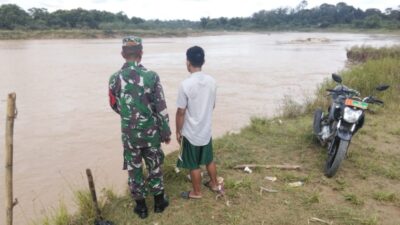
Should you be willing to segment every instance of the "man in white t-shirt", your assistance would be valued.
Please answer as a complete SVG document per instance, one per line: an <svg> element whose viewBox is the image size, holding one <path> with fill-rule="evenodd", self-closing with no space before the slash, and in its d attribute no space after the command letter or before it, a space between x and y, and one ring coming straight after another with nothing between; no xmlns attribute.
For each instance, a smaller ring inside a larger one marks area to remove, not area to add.
<svg viewBox="0 0 400 225"><path fill-rule="evenodd" d="M188 70L191 74L180 84L177 101L176 124L176 133L177 139L181 146L182 151L177 163L178 167L189 169L193 188L191 191L182 192L181 196L186 199L194 198L198 199L202 197L201 192L201 172L200 165L205 165L209 175L210 180L204 184L213 191L217 191L216 165L213 159L212 136L211 128L212 124L212 113L215 106L216 94L216 82L214 78L202 72L202 67L204 63L204 51L201 47L195 46L188 49L186 53L187 60L186 63Z"/></svg>

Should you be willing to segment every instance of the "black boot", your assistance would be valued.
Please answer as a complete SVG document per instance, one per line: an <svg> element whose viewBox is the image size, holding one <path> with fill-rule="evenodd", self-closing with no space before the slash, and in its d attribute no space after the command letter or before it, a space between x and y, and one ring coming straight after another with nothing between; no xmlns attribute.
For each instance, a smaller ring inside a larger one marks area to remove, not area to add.
<svg viewBox="0 0 400 225"><path fill-rule="evenodd" d="M164 194L164 190L163 192L159 194L154 196L154 212L157 213L162 213L169 205L169 204L168 200Z"/></svg>
<svg viewBox="0 0 400 225"><path fill-rule="evenodd" d="M136 200L136 207L134 209L134 213L135 213L142 219L146 219L144 218L148 217L148 210L146 204L145 199L140 199L142 200Z"/></svg>

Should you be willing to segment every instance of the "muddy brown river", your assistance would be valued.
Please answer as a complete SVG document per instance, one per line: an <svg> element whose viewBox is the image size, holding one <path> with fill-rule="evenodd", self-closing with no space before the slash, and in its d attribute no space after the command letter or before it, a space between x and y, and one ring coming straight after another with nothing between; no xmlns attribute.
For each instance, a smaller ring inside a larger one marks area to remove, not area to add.
<svg viewBox="0 0 400 225"><path fill-rule="evenodd" d="M126 190L127 176L122 169L122 148L120 138L119 118L108 106L107 85L109 76L123 65L123 60L120 55L121 39L110 40L34 40L0 41L0 164L4 164L4 138L6 103L7 94L13 91L17 93L18 118L15 122L14 141L14 196L20 201L14 210L15 225L27 224L31 221L52 213L62 200L73 212L73 191L87 187L85 168L91 168L94 175L98 191L103 187L111 188L120 194ZM179 83L188 75L185 65L185 50L195 44L205 48L206 60L203 70L216 78L218 85L217 105L214 113L213 134L216 138L227 132L236 132L248 123L251 116L271 117L276 113L282 99L287 95L300 102L312 95L317 85L333 72L337 72L345 67L346 49L354 45L364 45L381 46L399 43L400 37L393 35L384 35L324 33L276 33L262 34L241 33L212 36L177 38L145 38L143 64L147 67L158 72L165 90L170 117L170 124L174 134L175 102ZM0 168L0 202L4 203L4 166ZM178 146L173 135L172 144L163 147L166 152L174 151ZM5 210L0 209L0 218L4 218Z"/></svg>

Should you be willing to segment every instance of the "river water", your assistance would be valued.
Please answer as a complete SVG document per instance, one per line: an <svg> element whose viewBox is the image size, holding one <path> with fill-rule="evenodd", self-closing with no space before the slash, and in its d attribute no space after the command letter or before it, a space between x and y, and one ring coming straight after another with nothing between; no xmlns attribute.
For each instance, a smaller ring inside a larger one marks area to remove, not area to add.
<svg viewBox="0 0 400 225"><path fill-rule="evenodd" d="M126 190L127 175L121 170L122 162L122 148L120 138L119 118L108 106L107 85L109 76L121 67L123 60L120 55L121 40L32 40L0 41L0 156L2 166L4 161L4 140L6 95L14 90L17 94L18 117L15 122L14 141L14 196L18 198L19 203L14 210L15 225L27 224L33 219L52 213L61 200L73 210L72 195L76 189L86 188L87 183L85 173L85 168L91 168L94 175L98 191L103 187L111 188L120 194ZM188 75L185 65L185 50L194 45L202 46L206 53L206 62L202 70L215 77L218 83L217 105L214 112L213 135L217 137L229 131L235 132L248 123L251 116L273 116L285 95L290 96L297 101L303 101L307 96L311 96L317 84L345 67L346 49L354 45L364 45L381 46L399 43L400 37L393 35L385 35L322 33L272 33L264 34L240 33L210 36L179 38L145 38L143 64L147 67L158 72L166 95L171 127L174 135L175 102L179 83ZM4 202L4 166L0 168L0 202ZM163 147L168 152L175 150L178 146L173 135L172 144ZM0 210L0 218L4 218L4 210Z"/></svg>

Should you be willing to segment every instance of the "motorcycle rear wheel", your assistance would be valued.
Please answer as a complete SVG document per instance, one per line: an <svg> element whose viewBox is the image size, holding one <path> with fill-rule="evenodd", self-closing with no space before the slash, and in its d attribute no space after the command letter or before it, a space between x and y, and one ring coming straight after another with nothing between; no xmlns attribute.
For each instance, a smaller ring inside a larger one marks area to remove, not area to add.
<svg viewBox="0 0 400 225"><path fill-rule="evenodd" d="M331 148L335 148L331 150L333 151L329 151L328 156L325 167L325 176L329 177L329 178L333 177L336 173L341 163L345 157L347 152L348 148L350 142L339 139L335 139L332 144Z"/></svg>

